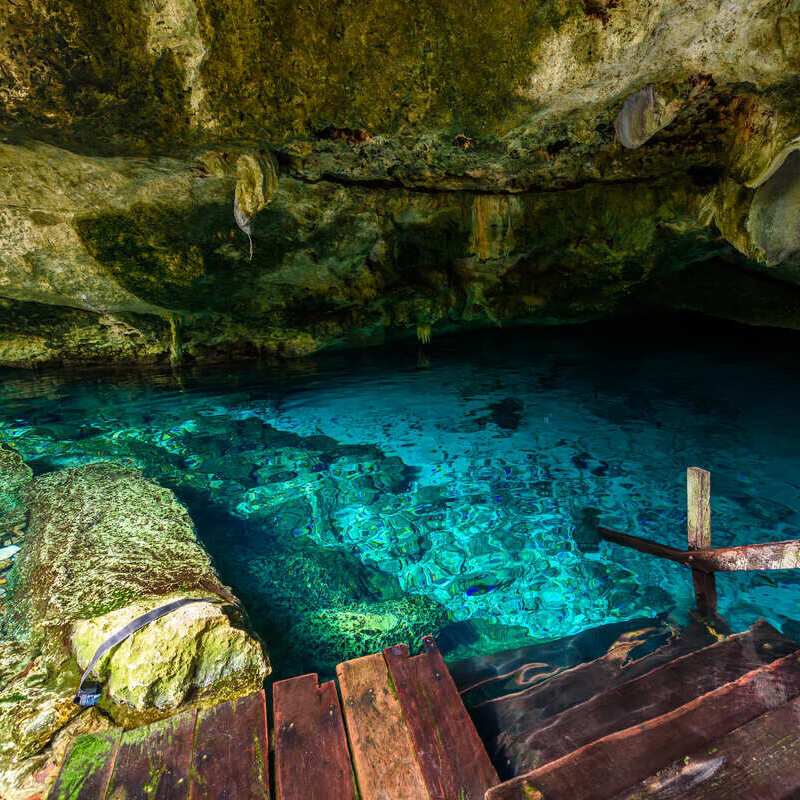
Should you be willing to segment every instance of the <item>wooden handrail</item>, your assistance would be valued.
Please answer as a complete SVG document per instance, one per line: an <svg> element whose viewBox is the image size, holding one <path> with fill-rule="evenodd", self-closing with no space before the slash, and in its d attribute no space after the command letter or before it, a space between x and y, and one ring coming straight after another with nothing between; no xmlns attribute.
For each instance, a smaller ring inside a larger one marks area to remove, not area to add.
<svg viewBox="0 0 800 800"><path fill-rule="evenodd" d="M600 526L599 533L603 539L646 553L669 559L706 573L721 571L767 570L800 568L800 540L788 540L771 543L763 543L689 551L684 551L647 539L626 534Z"/></svg>
<svg viewBox="0 0 800 800"><path fill-rule="evenodd" d="M714 573L721 571L767 570L800 568L800 540L787 540L779 542L753 544L711 549L710 509L710 472L691 466L687 471L688 539L688 549L684 551L647 539L634 536L603 527L597 528L602 539L646 553L681 563L692 569L696 602L700 611L705 614L716 614L717 596Z"/></svg>

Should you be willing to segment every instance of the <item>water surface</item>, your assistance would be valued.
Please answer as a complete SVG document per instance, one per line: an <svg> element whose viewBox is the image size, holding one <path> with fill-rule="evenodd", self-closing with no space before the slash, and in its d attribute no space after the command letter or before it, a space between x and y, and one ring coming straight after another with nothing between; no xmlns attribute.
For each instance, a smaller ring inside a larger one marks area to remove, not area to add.
<svg viewBox="0 0 800 800"><path fill-rule="evenodd" d="M325 354L287 369L245 365L196 373L132 373L113 375L5 372L0 393L0 437L12 441L37 472L105 459L129 460L177 493L188 507L224 579L245 599L256 625L288 667L329 669L336 660L404 635L412 640L432 625L445 630L443 643L455 653L489 651L530 639L553 638L619 619L670 612L680 618L691 604L690 572L678 565L598 541L596 523L685 548L685 469L692 464L712 470L712 541L718 546L798 537L800 500L800 379L797 335L680 318L558 329L495 330L435 340L425 348L406 342L364 352ZM800 578L792 572L726 574L718 578L721 612L737 630L762 617L791 630L800 596Z"/></svg>

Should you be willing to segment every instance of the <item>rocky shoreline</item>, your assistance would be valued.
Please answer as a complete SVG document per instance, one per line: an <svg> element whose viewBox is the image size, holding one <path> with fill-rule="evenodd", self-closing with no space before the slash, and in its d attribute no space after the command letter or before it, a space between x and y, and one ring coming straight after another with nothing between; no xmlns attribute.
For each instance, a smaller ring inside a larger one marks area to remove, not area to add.
<svg viewBox="0 0 800 800"><path fill-rule="evenodd" d="M21 548L15 560L0 646L2 720L0 727L0 795L9 800L45 793L68 741L80 733L102 730L116 723L130 728L188 707L212 705L260 689L271 668L264 645L254 633L237 601L220 581L195 533L189 516L170 491L157 486L128 465L98 463L34 477L15 452L3 444L0 480L14 510L24 509L26 524ZM182 597L204 597L211 601L190 604L150 624L101 659L91 675L104 683L103 697L97 708L82 709L73 702L80 676L100 644L112 633L143 612Z"/></svg>

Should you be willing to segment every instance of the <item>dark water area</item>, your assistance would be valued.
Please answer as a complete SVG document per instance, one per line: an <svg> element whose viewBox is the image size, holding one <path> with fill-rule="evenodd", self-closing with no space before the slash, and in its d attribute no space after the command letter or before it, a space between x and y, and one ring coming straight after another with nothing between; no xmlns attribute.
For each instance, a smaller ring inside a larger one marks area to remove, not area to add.
<svg viewBox="0 0 800 800"><path fill-rule="evenodd" d="M314 669L328 674L337 661L433 632L449 656L486 653L530 641L556 638L609 622L670 612L680 622L693 602L690 573L683 567L598 540L597 523L682 548L686 542L685 469L692 464L712 470L712 533L715 546L796 538L800 529L800 333L748 328L683 315L563 328L495 329L435 339L425 346L407 341L365 351L330 352L282 367L245 364L202 370L90 373L5 371L0 374L0 438L13 443L38 473L99 460L126 460L174 491L186 505L223 579L241 597L272 654L278 676ZM720 611L737 631L762 616L778 627L797 632L800 574L776 571L720 575Z"/></svg>

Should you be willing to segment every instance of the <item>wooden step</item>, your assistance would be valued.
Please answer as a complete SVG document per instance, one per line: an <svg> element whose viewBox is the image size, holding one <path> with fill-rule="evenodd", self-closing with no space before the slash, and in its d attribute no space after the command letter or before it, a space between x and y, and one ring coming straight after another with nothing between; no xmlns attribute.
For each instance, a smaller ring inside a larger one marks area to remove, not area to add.
<svg viewBox="0 0 800 800"><path fill-rule="evenodd" d="M492 696L505 693L509 690L518 691L534 682L540 674L549 674L596 658L606 652L620 637L633 632L651 632L655 634L666 629L665 624L659 619L641 618L592 628L560 639L495 653L485 656L463 659L449 664L450 674L468 706L488 698L477 693L478 687L484 687L480 693ZM498 690L489 684L500 684L505 687Z"/></svg>
<svg viewBox="0 0 800 800"><path fill-rule="evenodd" d="M71 745L50 795L49 800L87 800L149 798L192 800L221 800L234 797L238 800L268 800L267 726L264 692L260 691L249 696L197 712L193 709L152 724L124 732L119 728L99 734L90 734L77 738Z"/></svg>
<svg viewBox="0 0 800 800"><path fill-rule="evenodd" d="M383 654L407 724L425 783L431 800L481 800L486 790L498 783L498 778L433 638L426 636L423 640L423 653L411 658L406 645L399 645L386 649Z"/></svg>
<svg viewBox="0 0 800 800"><path fill-rule="evenodd" d="M683 631L679 638L654 650L641 658L628 659L639 650L637 645L642 641L637 631L622 634L602 657L559 672L524 690L477 705L469 710L483 740L490 743L488 749L491 756L495 748L491 740L503 731L513 737L607 689L637 677L668 662L712 644L718 641L705 626L693 625ZM647 636L649 629L644 629L643 636Z"/></svg>
<svg viewBox="0 0 800 800"><path fill-rule="evenodd" d="M260 691L244 698L201 710L198 714L192 755L191 784L188 800L264 800L269 797L267 720L264 691Z"/></svg>
<svg viewBox="0 0 800 800"><path fill-rule="evenodd" d="M760 716L687 757L675 762L665 769L618 795L615 800L727 800L741 800L748 797L757 800L783 800L800 797L800 698Z"/></svg>
<svg viewBox="0 0 800 800"><path fill-rule="evenodd" d="M752 671L736 680L667 713L597 740L559 759L489 790L485 800L577 800L581 798L605 800L653 774L674 761L698 750L714 740L797 697L800 693L800 650L761 668Z"/></svg>
<svg viewBox="0 0 800 800"><path fill-rule="evenodd" d="M413 741L400 704L390 678L384 657L380 653L345 662L336 668L341 691L346 724L361 800L429 800L430 796L414 747Z"/></svg>
<svg viewBox="0 0 800 800"><path fill-rule="evenodd" d="M129 800L185 800L188 794L193 739L197 712L193 709L147 726L126 731L121 738L107 792L107 797Z"/></svg>
<svg viewBox="0 0 800 800"><path fill-rule="evenodd" d="M88 734L77 738L72 742L53 788L49 795L49 800L97 800L105 797L113 768L122 733L121 727L112 730L95 734Z"/></svg>
<svg viewBox="0 0 800 800"><path fill-rule="evenodd" d="M798 644L783 636L762 620L746 632L731 636L715 644L673 660L639 677L607 690L559 714L543 724L532 718L529 732L520 734L515 731L501 734L496 741L496 758L510 763L518 774L555 760L595 740L663 714L736 679L752 670L794 651Z"/></svg>
<svg viewBox="0 0 800 800"><path fill-rule="evenodd" d="M356 800L355 778L352 769L346 735L336 688L332 681L319 686L316 673L273 683L274 720L276 740L275 761L276 792L278 800Z"/></svg>

